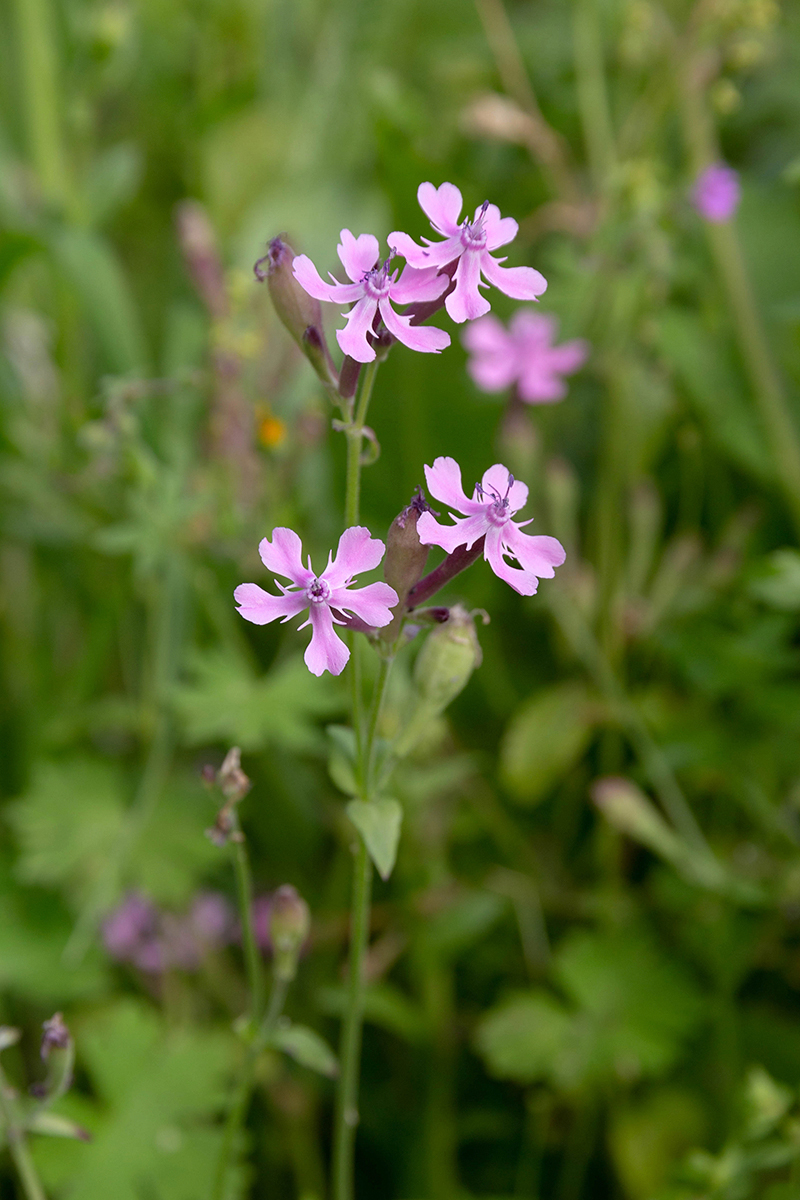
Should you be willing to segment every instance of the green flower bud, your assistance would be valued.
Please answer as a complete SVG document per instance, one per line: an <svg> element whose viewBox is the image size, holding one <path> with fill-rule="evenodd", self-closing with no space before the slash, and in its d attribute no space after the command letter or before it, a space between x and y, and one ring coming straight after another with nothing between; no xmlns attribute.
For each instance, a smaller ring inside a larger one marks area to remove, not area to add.
<svg viewBox="0 0 800 1200"><path fill-rule="evenodd" d="M407 754L422 737L431 724L463 689L483 659L475 628L474 615L459 604L451 607L448 622L434 627L429 634L416 660L414 672L415 687L410 716L395 746L395 752L400 755Z"/></svg>
<svg viewBox="0 0 800 1200"><path fill-rule="evenodd" d="M270 241L267 255L256 263L254 270L258 281L266 280L274 308L279 318L309 360L321 380L328 385L335 388L338 382L336 374L323 332L321 307L319 301L308 294L294 277L292 267L295 253L291 246L279 235ZM265 272L263 265L267 264Z"/></svg>
<svg viewBox="0 0 800 1200"><path fill-rule="evenodd" d="M43 1084L35 1085L34 1090L38 1097L53 1102L64 1094L71 1085L73 1072L75 1052L72 1038L60 1012L56 1012L53 1017L43 1023L43 1031L41 1045L41 1057L47 1063L48 1071L47 1078Z"/></svg>
<svg viewBox="0 0 800 1200"><path fill-rule="evenodd" d="M273 952L274 969L276 977L283 980L290 981L295 977L300 952L310 932L310 912L307 904L292 885L282 885L271 898L269 925Z"/></svg>

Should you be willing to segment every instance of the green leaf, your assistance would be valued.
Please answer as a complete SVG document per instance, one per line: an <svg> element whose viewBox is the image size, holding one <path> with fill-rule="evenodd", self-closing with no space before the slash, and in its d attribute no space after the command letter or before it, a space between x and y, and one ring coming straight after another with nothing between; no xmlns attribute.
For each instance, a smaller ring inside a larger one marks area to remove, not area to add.
<svg viewBox="0 0 800 1200"><path fill-rule="evenodd" d="M52 1137L68 1138L83 1141L91 1141L91 1136L84 1128L68 1118L48 1111L36 1113L26 1126L28 1132L41 1134Z"/></svg>
<svg viewBox="0 0 800 1200"><path fill-rule="evenodd" d="M336 1056L323 1038L309 1027L294 1024L286 1028L279 1028L271 1039L271 1044L281 1050L303 1066L331 1078L338 1076L339 1066Z"/></svg>
<svg viewBox="0 0 800 1200"><path fill-rule="evenodd" d="M146 370L148 358L144 336L133 296L123 269L111 244L102 236L85 229L62 227L52 235L51 246L53 255L72 289L82 303L87 317L92 326L108 366L116 374L130 374Z"/></svg>
<svg viewBox="0 0 800 1200"><path fill-rule="evenodd" d="M321 740L315 722L341 708L340 693L335 683L324 677L318 679L311 675L299 655L275 667L266 675L259 678L241 658L223 649L196 652L189 664L190 683L175 689L172 702L189 744L216 742L239 745L243 750L256 750L272 743L293 752L316 749Z"/></svg>
<svg viewBox="0 0 800 1200"><path fill-rule="evenodd" d="M786 611L800 611L800 552L790 548L782 548L769 555L757 577L750 583L750 590L752 594L773 608Z"/></svg>
<svg viewBox="0 0 800 1200"><path fill-rule="evenodd" d="M573 1023L571 1017L556 1000L543 992L534 992L529 994L514 996L490 1013L478 1026L475 1040L478 1051L485 1060L488 1068L493 1075L521 1083L529 1083L541 1078L552 1078L557 1072L557 1063L568 1047Z"/></svg>
<svg viewBox="0 0 800 1200"><path fill-rule="evenodd" d="M364 839L370 855L382 879L388 880L395 864L402 820L402 808L397 800L386 796L372 801L351 800L346 807L347 814Z"/></svg>
<svg viewBox="0 0 800 1200"><path fill-rule="evenodd" d="M546 794L577 762L587 747L599 715L598 704L591 699L586 688L579 684L567 683L535 694L516 713L506 731L500 749L500 767L503 781L517 800L527 805L536 805Z"/></svg>
<svg viewBox="0 0 800 1200"><path fill-rule="evenodd" d="M348 727L337 725L328 725L326 731L331 742L328 763L330 777L339 790L349 796L356 796L359 790L355 774L356 745L354 731Z"/></svg>
<svg viewBox="0 0 800 1200"><path fill-rule="evenodd" d="M55 762L41 762L36 766L30 791L8 808L7 815L17 835L21 850L17 866L17 876L25 882L62 887L80 906L91 894L98 879L107 875L109 858L116 852L124 819L125 808L121 777L110 764L85 757Z"/></svg>

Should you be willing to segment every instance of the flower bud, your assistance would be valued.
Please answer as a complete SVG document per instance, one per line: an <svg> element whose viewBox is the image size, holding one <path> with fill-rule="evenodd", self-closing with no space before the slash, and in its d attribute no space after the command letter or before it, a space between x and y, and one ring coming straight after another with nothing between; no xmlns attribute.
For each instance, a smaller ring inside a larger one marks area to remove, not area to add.
<svg viewBox="0 0 800 1200"><path fill-rule="evenodd" d="M319 301L308 294L294 277L292 266L295 254L292 248L280 235L269 242L267 254L255 264L254 270L258 281L266 280L274 308L279 318L311 363L315 371L325 384L336 387L337 380L323 331L321 307Z"/></svg>
<svg viewBox="0 0 800 1200"><path fill-rule="evenodd" d="M408 753L421 738L432 723L464 688L475 668L480 665L482 655L475 628L474 614L458 604L451 607L448 622L434 627L429 634L416 660L414 671L414 693L411 714L395 746L395 751L399 756Z"/></svg>
<svg viewBox="0 0 800 1200"><path fill-rule="evenodd" d="M310 928L310 912L307 904L292 885L282 885L274 894L271 899L269 923L274 960L275 977L290 982L295 976L300 952L308 936Z"/></svg>
<svg viewBox="0 0 800 1200"><path fill-rule="evenodd" d="M33 1092L39 1098L45 1098L51 1103L64 1094L71 1085L74 1065L74 1045L68 1028L60 1012L56 1012L53 1017L43 1023L43 1031L41 1045L41 1057L48 1064L47 1078L42 1084L34 1085Z"/></svg>
<svg viewBox="0 0 800 1200"><path fill-rule="evenodd" d="M417 527L419 516L426 511L433 511L424 496L422 489L418 488L411 501L393 521L387 533L384 563L384 579L397 593L402 605L411 588L419 581L424 571L430 548L420 542Z"/></svg>

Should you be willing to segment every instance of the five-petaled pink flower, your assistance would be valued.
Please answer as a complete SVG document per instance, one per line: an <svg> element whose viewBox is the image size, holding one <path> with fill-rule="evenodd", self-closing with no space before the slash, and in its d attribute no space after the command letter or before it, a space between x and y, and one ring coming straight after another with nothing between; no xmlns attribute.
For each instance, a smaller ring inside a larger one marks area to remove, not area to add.
<svg viewBox="0 0 800 1200"><path fill-rule="evenodd" d="M523 310L515 312L507 330L495 315L484 316L467 327L462 338L463 344L471 353L467 371L483 391L496 392L515 384L520 398L527 403L550 403L560 400L566 395L567 387L562 377L578 370L588 356L588 342L578 339L554 346L558 326L555 316Z"/></svg>
<svg viewBox="0 0 800 1200"><path fill-rule="evenodd" d="M727 221L734 215L740 201L740 188L738 172L722 162L716 162L704 169L696 179L692 192L692 201L699 214L711 223L720 223Z"/></svg>
<svg viewBox="0 0 800 1200"><path fill-rule="evenodd" d="M384 542L372 538L367 527L355 526L345 530L339 541L336 556L319 576L314 575L309 556L307 568L301 561L302 544L298 535L287 527L274 528L272 543L265 537L258 546L260 555L267 569L290 580L290 585L277 584L283 595L277 596L252 583L239 584L234 594L241 616L255 624L263 625L281 617L285 622L308 607L310 617L299 628L312 625L312 638L303 658L310 671L319 677L326 669L335 675L341 674L351 653L335 632L334 625L343 623L343 614L349 611L371 626L380 627L390 624L393 615L390 609L400 602L396 592L387 583L377 582L356 590L350 588L355 574L375 568L384 556Z"/></svg>
<svg viewBox="0 0 800 1200"><path fill-rule="evenodd" d="M420 247L406 233L394 232L387 239L391 247L404 256L411 267L421 269L433 266L441 269L457 261L453 277L456 286L444 302L451 319L458 323L477 318L488 312L491 306L481 294L482 278L516 300L535 300L548 287L545 278L535 269L525 266L505 268L500 265L506 258L494 259L490 252L512 241L518 230L517 222L510 217L502 218L497 206L486 202L477 209L473 220L459 222L463 201L458 187L446 182L437 189L428 181L418 187L418 201L434 227L447 240L436 243L425 237L426 247Z"/></svg>
<svg viewBox="0 0 800 1200"><path fill-rule="evenodd" d="M430 263L423 264L423 271L407 266L400 275L397 270L390 274L391 254L383 264L379 264L379 242L372 234L363 234L356 238L348 229L342 229L338 255L352 283L342 284L331 274L332 283L326 283L306 254L293 259L294 276L309 295L327 302L354 305L347 314L347 326L335 334L343 352L360 363L372 362L376 356L375 349L368 343L367 335L372 332L378 315L388 331L399 341L414 350L438 353L450 344L449 334L435 327L412 326L409 317L398 314L392 306L436 300L449 285L449 280Z"/></svg>
<svg viewBox="0 0 800 1200"><path fill-rule="evenodd" d="M555 568L565 561L565 551L557 539L547 536L532 536L520 531L528 521L517 524L510 518L527 503L528 488L500 464L493 465L484 474L480 484L476 484L471 500L463 492L460 466L451 457L437 457L432 467L424 466L429 492L439 501L464 515L451 526L441 526L430 512L422 513L416 525L421 544L440 546L450 554L460 546L472 547L480 538L485 538L484 555L494 573L523 595L533 595L537 590L538 578L552 578ZM506 560L506 556L516 560L518 567L511 566Z"/></svg>

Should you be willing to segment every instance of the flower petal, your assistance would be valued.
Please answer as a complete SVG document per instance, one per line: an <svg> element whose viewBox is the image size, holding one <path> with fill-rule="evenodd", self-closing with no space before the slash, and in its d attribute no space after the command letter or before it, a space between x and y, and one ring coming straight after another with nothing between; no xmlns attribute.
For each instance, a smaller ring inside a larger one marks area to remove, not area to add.
<svg viewBox="0 0 800 1200"><path fill-rule="evenodd" d="M333 608L350 611L371 626L382 627L389 624L393 617L392 608L399 604L399 598L394 589L384 582L376 582L359 589L338 588L331 594L330 603Z"/></svg>
<svg viewBox="0 0 800 1200"><path fill-rule="evenodd" d="M450 237L458 232L460 215L463 204L462 195L455 185L445 182L437 189L429 181L419 185L417 196L420 205L434 227L445 236Z"/></svg>
<svg viewBox="0 0 800 1200"><path fill-rule="evenodd" d="M377 300L365 295L347 314L347 324L345 329L336 331L337 340L343 352L358 362L366 363L375 360L375 349L367 342L367 333L371 331L377 307Z"/></svg>
<svg viewBox="0 0 800 1200"><path fill-rule="evenodd" d="M417 532L422 545L437 545L449 554L462 545L470 547L492 527L485 514L486 506L481 506L483 511L465 518L454 519L454 525L440 525L430 512L421 513L417 523Z"/></svg>
<svg viewBox="0 0 800 1200"><path fill-rule="evenodd" d="M475 319L482 316L490 311L490 304L480 293L479 288L481 281L481 264L485 256L482 252L466 251L461 256L454 277L456 287L445 300L445 306L452 319L457 323Z"/></svg>
<svg viewBox="0 0 800 1200"><path fill-rule="evenodd" d="M554 403L564 398L567 393L567 386L561 376L553 371L548 369L546 364L534 362L523 369L518 380L518 391L520 399L527 403Z"/></svg>
<svg viewBox="0 0 800 1200"><path fill-rule="evenodd" d="M362 281L364 275L373 269L377 264L380 258L380 247L377 238L370 234L362 234L357 238L347 229L342 229L340 235L341 241L337 248L338 254L348 276L354 283Z"/></svg>
<svg viewBox="0 0 800 1200"><path fill-rule="evenodd" d="M588 357L590 347L588 342L583 339L575 339L552 348L549 358L549 365L552 370L564 374L569 374L579 370Z"/></svg>
<svg viewBox="0 0 800 1200"><path fill-rule="evenodd" d="M344 531L339 540L335 557L319 577L325 580L332 589L343 587L359 573L370 570L377 566L382 559L385 551L385 544L379 539L373 538L368 528L361 526L353 526Z"/></svg>
<svg viewBox="0 0 800 1200"><path fill-rule="evenodd" d="M266 537L259 543L259 553L264 564L272 573L289 578L295 585L306 587L314 578L313 574L302 562L302 543L300 537L291 529L284 527L278 527L273 530L271 543Z"/></svg>
<svg viewBox="0 0 800 1200"><path fill-rule="evenodd" d="M396 283L391 286L390 297L393 302L402 305L409 303L429 301L436 299L450 286L449 276L439 273L438 267L427 267L423 269L416 269L411 266L406 266Z"/></svg>
<svg viewBox="0 0 800 1200"><path fill-rule="evenodd" d="M304 593L291 591L279 596L275 596L253 583L243 583L235 589L234 595L240 615L254 624L263 625L279 618L287 620L308 607L308 600Z"/></svg>
<svg viewBox="0 0 800 1200"><path fill-rule="evenodd" d="M543 578L553 578L556 568L564 563L566 555L564 548L556 538L543 535L528 535L511 521L503 529L503 540L510 549L524 570Z"/></svg>
<svg viewBox="0 0 800 1200"><path fill-rule="evenodd" d="M494 526L487 532L484 550L484 558L489 564L493 572L521 595L532 595L536 593L538 586L538 580L535 574L513 567L505 561L503 554L504 550L503 543L505 537L504 530Z"/></svg>
<svg viewBox="0 0 800 1200"><path fill-rule="evenodd" d="M480 254L480 270L487 281L511 298L519 300L534 300L546 290L547 282L540 272L532 268L523 266L504 269L486 250Z"/></svg>
<svg viewBox="0 0 800 1200"><path fill-rule="evenodd" d="M526 351L548 348L552 346L558 331L558 320L553 314L536 312L529 309L519 309L514 314L509 323L509 331L514 340Z"/></svg>
<svg viewBox="0 0 800 1200"><path fill-rule="evenodd" d="M312 261L305 254L294 257L293 264L293 275L307 293L316 299L330 302L349 303L359 299L363 292L363 287L359 284L351 284L327 283L320 276Z"/></svg>
<svg viewBox="0 0 800 1200"><path fill-rule="evenodd" d="M440 456L435 459L432 467L425 465L424 469L429 492L433 497L449 507L466 515L471 515L483 506L477 505L465 495L462 484L461 467L452 457Z"/></svg>
<svg viewBox="0 0 800 1200"><path fill-rule="evenodd" d="M435 326L415 326L410 324L410 318L397 314L388 299L384 298L378 302L380 314L389 332L407 347L420 352L439 353L450 344L449 334Z"/></svg>
<svg viewBox="0 0 800 1200"><path fill-rule="evenodd" d="M526 484L518 480L513 481L509 490L509 481L511 474L503 464L495 464L484 472L481 482L484 492L494 493L503 498L508 494L509 505L508 506L509 516L524 507L527 502L529 489Z"/></svg>
<svg viewBox="0 0 800 1200"><path fill-rule="evenodd" d="M319 677L326 670L335 675L340 675L350 656L350 650L335 633L333 618L328 604L320 605L311 605L310 620L312 628L312 636L311 641L304 654L304 660L311 673Z"/></svg>
<svg viewBox="0 0 800 1200"><path fill-rule="evenodd" d="M515 238L518 232L518 223L511 217L502 218L498 206L491 204L487 206L483 220L484 229L487 236L486 249L492 251L509 243Z"/></svg>

